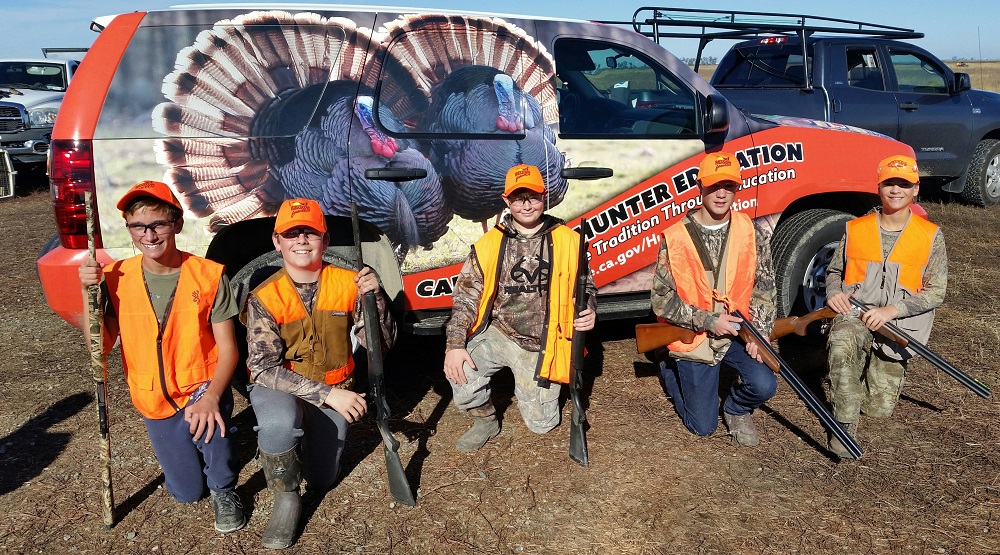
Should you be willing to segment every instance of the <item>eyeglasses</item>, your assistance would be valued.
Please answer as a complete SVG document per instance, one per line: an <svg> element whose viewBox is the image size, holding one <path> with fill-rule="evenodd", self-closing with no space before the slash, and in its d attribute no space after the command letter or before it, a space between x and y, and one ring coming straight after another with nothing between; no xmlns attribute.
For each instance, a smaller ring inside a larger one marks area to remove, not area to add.
<svg viewBox="0 0 1000 555"><path fill-rule="evenodd" d="M145 236L147 229L158 235L166 233L173 229L174 224L176 223L177 219L173 219L169 220L159 220L148 224L140 223L130 223L125 226L133 236L140 237Z"/></svg>
<svg viewBox="0 0 1000 555"><path fill-rule="evenodd" d="M323 234L317 230L307 227L300 227L298 228L294 228L278 233L278 235L287 240L295 240L304 234L307 240L311 241L320 239Z"/></svg>
<svg viewBox="0 0 1000 555"><path fill-rule="evenodd" d="M525 204L537 205L542 203L545 197L541 195L523 195L515 198L508 199L510 200L511 207L521 207Z"/></svg>

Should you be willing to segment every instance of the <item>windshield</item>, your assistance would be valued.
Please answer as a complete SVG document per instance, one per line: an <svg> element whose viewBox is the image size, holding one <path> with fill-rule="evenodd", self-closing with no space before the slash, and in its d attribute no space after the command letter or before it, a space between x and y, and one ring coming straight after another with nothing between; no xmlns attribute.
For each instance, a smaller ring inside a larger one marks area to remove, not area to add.
<svg viewBox="0 0 1000 555"><path fill-rule="evenodd" d="M747 87L778 88L801 87L806 86L801 44L767 45L754 44L733 49L724 59L713 77L713 85L717 87ZM808 61L811 69L812 63L811 57Z"/></svg>
<svg viewBox="0 0 1000 555"><path fill-rule="evenodd" d="M39 90L56 91L62 92L66 90L67 84L64 65L28 62L0 62L0 87L8 87Z"/></svg>

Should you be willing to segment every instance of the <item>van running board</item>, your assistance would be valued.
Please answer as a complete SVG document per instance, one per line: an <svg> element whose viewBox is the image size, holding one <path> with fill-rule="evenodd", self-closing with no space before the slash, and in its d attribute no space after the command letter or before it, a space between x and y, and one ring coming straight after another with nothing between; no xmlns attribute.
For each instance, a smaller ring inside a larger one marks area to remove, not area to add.
<svg viewBox="0 0 1000 555"><path fill-rule="evenodd" d="M598 316L601 321L610 320L648 317L651 313L651 304L648 297L643 296L639 298L628 298L608 299L598 302ZM440 335L444 333L447 322L450 317L450 312L427 317L415 322L401 322L400 329L406 333L416 335Z"/></svg>

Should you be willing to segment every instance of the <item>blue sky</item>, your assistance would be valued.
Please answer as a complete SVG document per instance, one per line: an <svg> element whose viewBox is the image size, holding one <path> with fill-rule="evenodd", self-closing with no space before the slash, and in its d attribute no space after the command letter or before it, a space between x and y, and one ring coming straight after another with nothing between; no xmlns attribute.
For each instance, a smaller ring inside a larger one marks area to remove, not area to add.
<svg viewBox="0 0 1000 555"><path fill-rule="evenodd" d="M977 59L1000 59L1000 34L995 31L1000 15L1000 3L995 0L954 0L947 2L924 0L841 0L837 2L815 3L787 0L756 2L725 0L671 0L662 4L678 7L795 13L855 20L914 29L927 35L913 42L947 61L954 57ZM128 1L122 0L0 0L0 9L5 21L0 57L41 57L41 47L88 47L97 35L88 29L90 21L97 16L141 10L159 9L190 2L163 0ZM630 20L634 10L641 5L656 5L644 1L631 3L609 0L547 0L520 3L483 0L410 0L397 3L406 6L425 6L446 9L602 20ZM667 46L673 53L681 57L694 56L696 45L693 40ZM391 1L360 1L352 3L370 5L389 5ZM707 54L721 55L726 49L720 45Z"/></svg>

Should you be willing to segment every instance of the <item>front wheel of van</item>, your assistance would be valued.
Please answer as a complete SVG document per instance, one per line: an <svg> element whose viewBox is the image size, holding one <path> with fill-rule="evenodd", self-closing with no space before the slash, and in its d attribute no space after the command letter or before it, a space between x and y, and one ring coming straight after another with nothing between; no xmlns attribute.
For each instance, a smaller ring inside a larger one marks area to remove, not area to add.
<svg viewBox="0 0 1000 555"><path fill-rule="evenodd" d="M812 209L795 214L779 225L772 240L772 252L776 275L777 297L777 317L805 314L823 307L826 300L826 270L836 248L845 231L845 223L854 216L841 211L826 209Z"/></svg>

